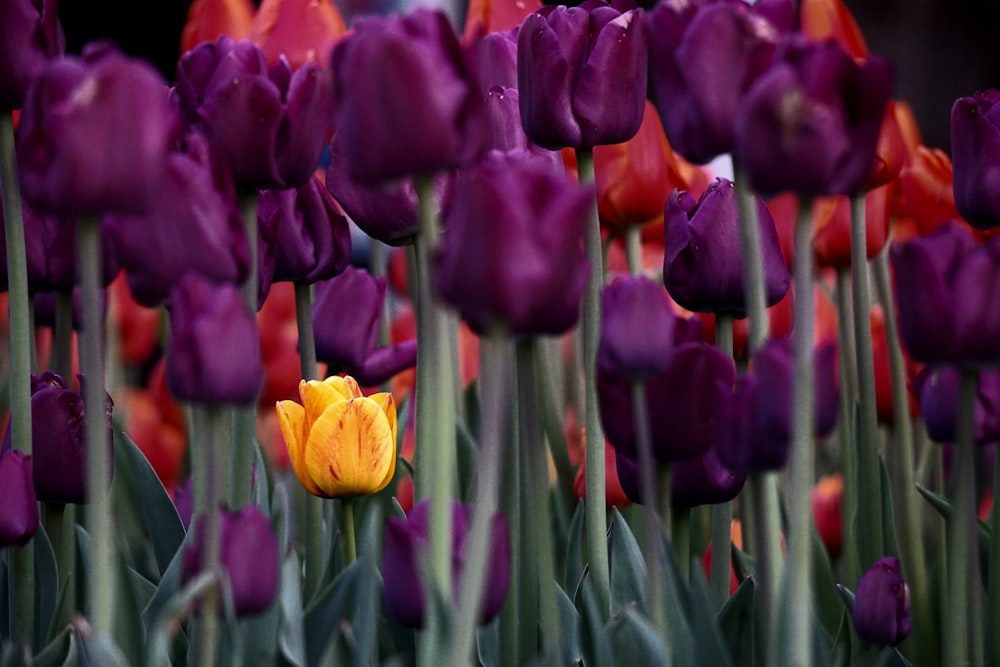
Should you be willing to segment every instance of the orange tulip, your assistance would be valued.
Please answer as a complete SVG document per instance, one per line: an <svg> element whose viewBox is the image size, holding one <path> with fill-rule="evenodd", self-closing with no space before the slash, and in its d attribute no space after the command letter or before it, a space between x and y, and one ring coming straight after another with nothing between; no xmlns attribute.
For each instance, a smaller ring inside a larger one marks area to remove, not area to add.
<svg viewBox="0 0 1000 667"><path fill-rule="evenodd" d="M900 175L902 192L907 218L896 221L894 236L897 240L902 240L911 236L927 234L949 220L960 219L954 200L952 166L950 158L943 150L919 146L912 157L912 162L903 169Z"/></svg>
<svg viewBox="0 0 1000 667"><path fill-rule="evenodd" d="M839 472L832 475L824 476L818 481L811 494L811 502L814 519L818 533L832 560L838 558L842 550L843 515L842 510L844 486L843 476Z"/></svg>
<svg viewBox="0 0 1000 667"><path fill-rule="evenodd" d="M326 68L333 45L346 31L345 23L335 5L328 0L263 0L257 12L250 37L263 51L270 65L276 64L281 54L285 56L294 70L307 63L314 63Z"/></svg>
<svg viewBox="0 0 1000 667"><path fill-rule="evenodd" d="M183 29L181 39L181 54L186 52L203 42L213 42L219 37L225 35L237 40L248 39L251 33L254 20L254 6L251 0L195 0L189 8L187 21Z"/></svg>
<svg viewBox="0 0 1000 667"><path fill-rule="evenodd" d="M468 8L463 40L467 42L489 33L507 31L519 26L526 16L542 8L543 4L540 0L470 0Z"/></svg>
<svg viewBox="0 0 1000 667"><path fill-rule="evenodd" d="M397 424L395 404L390 393L380 393L365 397L353 378L335 376L322 381L301 381L299 389L302 404L292 401L279 401L276 405L280 425L294 472L305 489L314 495L327 498L345 498L376 493L387 486L395 473Z"/></svg>
<svg viewBox="0 0 1000 667"><path fill-rule="evenodd" d="M867 58L869 53L866 43L856 22L849 10L841 0L802 0L800 10L802 32L813 41L835 40L845 52L857 59Z"/></svg>

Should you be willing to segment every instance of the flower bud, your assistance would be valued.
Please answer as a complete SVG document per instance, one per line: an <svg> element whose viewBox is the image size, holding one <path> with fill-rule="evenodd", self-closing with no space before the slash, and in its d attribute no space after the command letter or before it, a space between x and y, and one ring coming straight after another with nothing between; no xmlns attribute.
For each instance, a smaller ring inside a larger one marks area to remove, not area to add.
<svg viewBox="0 0 1000 667"><path fill-rule="evenodd" d="M0 450L0 505L3 509L0 513L0 548L12 546L22 546L28 542L36 532L39 521L38 506L32 476L32 467L31 456L25 456L22 452L13 450L8 439Z"/></svg>
<svg viewBox="0 0 1000 667"><path fill-rule="evenodd" d="M856 631L860 638L872 644L896 646L909 635L911 628L911 620L909 614L909 588L907 582L902 578L899 560L893 557L885 557L876 562L860 579L856 590L852 615Z"/></svg>

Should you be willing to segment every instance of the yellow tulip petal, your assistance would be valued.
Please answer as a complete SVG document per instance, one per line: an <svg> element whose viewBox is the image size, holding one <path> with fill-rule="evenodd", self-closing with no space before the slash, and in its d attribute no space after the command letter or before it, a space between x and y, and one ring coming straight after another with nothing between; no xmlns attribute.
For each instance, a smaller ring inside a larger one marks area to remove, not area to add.
<svg viewBox="0 0 1000 667"><path fill-rule="evenodd" d="M397 415L393 397L391 393L384 392L380 393L372 394L369 398L378 404L386 415L389 422L394 442L396 442L397 428Z"/></svg>
<svg viewBox="0 0 1000 667"><path fill-rule="evenodd" d="M332 376L325 379L324 382L336 388L338 392L342 393L345 398L358 398L364 396L356 380L350 376Z"/></svg>
<svg viewBox="0 0 1000 667"><path fill-rule="evenodd" d="M307 491L315 495L321 495L322 493L307 472L304 453L307 433L304 408L296 402L288 400L276 402L276 409L280 427L295 474Z"/></svg>
<svg viewBox="0 0 1000 667"><path fill-rule="evenodd" d="M302 399L302 404L305 410L306 420L310 429L313 422L321 416L329 406L337 402L347 401L352 397L343 391L343 386L323 381L311 381L300 384L300 395Z"/></svg>
<svg viewBox="0 0 1000 667"><path fill-rule="evenodd" d="M312 424L305 452L306 466L314 482L327 496L340 498L375 493L387 485L395 465L395 444L388 419L379 404L367 398L358 398L333 404Z"/></svg>

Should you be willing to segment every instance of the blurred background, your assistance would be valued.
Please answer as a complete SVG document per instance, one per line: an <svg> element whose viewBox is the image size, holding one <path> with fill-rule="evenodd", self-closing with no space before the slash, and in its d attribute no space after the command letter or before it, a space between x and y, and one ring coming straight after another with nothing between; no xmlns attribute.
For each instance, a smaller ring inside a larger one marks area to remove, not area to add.
<svg viewBox="0 0 1000 667"><path fill-rule="evenodd" d="M896 77L895 96L909 102L913 107L926 145L950 150L950 108L955 99L983 89L1000 86L1000 0L845 0L858 22L872 52L883 55L893 63ZM124 52L150 60L168 80L173 80L181 33L189 3L185 0L164 0L138 3L133 0L92 0L88 2L61 2L60 14L70 52L78 52L84 43L97 39L112 39ZM337 3L346 21L370 8L393 7L392 0L342 0Z"/></svg>

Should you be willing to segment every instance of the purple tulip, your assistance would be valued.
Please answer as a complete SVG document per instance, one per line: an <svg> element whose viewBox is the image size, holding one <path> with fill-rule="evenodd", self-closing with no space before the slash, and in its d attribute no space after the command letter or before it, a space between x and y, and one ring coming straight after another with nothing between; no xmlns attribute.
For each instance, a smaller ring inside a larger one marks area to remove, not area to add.
<svg viewBox="0 0 1000 667"><path fill-rule="evenodd" d="M737 317L745 317L746 309L743 264L735 188L732 182L721 178L712 183L697 203L689 193L674 191L667 200L664 215L665 234L663 280L670 295L682 307L695 312L727 313ZM755 197L762 250L767 305L772 306L783 298L789 287L788 269L782 255L774 222L768 208L759 197Z"/></svg>
<svg viewBox="0 0 1000 667"><path fill-rule="evenodd" d="M980 229L989 229L1000 225L1000 103L1000 91L992 89L984 92L977 92L971 97L960 98L954 103L951 114L951 134L954 198L959 212L966 221Z"/></svg>
<svg viewBox="0 0 1000 667"><path fill-rule="evenodd" d="M411 340L383 348L378 348L378 335L387 287L384 277L374 278L366 271L349 266L342 274L318 285L312 310L315 332L316 352L318 359L327 363L333 372L345 371L364 386L380 385L401 371L411 367L416 363L416 340Z"/></svg>
<svg viewBox="0 0 1000 667"><path fill-rule="evenodd" d="M262 380L262 367L256 318L249 310L238 288L230 284L213 285L196 274L188 273L173 291L168 308L170 312L170 340L166 360L168 387L177 399L201 403L222 403L252 404L256 399Z"/></svg>
<svg viewBox="0 0 1000 667"><path fill-rule="evenodd" d="M924 367L912 382L912 390L917 397L929 437L937 443L956 442L959 405L958 397L961 371L954 366L943 366L939 368ZM973 438L976 443L982 445L1000 440L1000 372L984 370L979 373L975 402Z"/></svg>
<svg viewBox="0 0 1000 667"><path fill-rule="evenodd" d="M429 175L473 162L485 148L486 118L480 86L468 66L452 27L443 13L418 8L408 15L385 18L367 18L354 23L354 33L336 45L332 56L337 106L337 126L343 151L352 177L368 184L417 175Z"/></svg>
<svg viewBox="0 0 1000 667"><path fill-rule="evenodd" d="M48 60L62 54L65 48L65 38L58 17L57 0L5 0L0 6L0 108L16 108L21 106L27 89L34 76L42 69Z"/></svg>
<svg viewBox="0 0 1000 667"><path fill-rule="evenodd" d="M466 49L466 56L470 66L480 84L483 93L496 86L513 89L518 87L517 60L518 27L508 31L488 33L477 38Z"/></svg>
<svg viewBox="0 0 1000 667"><path fill-rule="evenodd" d="M249 264L249 247L237 204L236 195L228 169L218 152L212 150L204 137L193 132L186 139L186 151L171 153L167 158L166 173L154 198L155 206L144 216L110 216L107 223L108 234L114 238L133 296L143 306L156 307L165 303L179 281L187 272L194 272L211 281L238 284L246 278Z"/></svg>
<svg viewBox="0 0 1000 667"><path fill-rule="evenodd" d="M789 0L769 3L771 12L765 12L761 2L755 4L721 1L712 2L660 3L648 14L650 73L650 98L656 105L672 148L694 163L703 164L722 154L732 152L735 145L735 131L740 101L750 86L771 63L780 34L789 31L795 16L794 3Z"/></svg>
<svg viewBox="0 0 1000 667"><path fill-rule="evenodd" d="M671 506L677 508L692 508L704 505L719 504L734 499L742 489L747 477L746 473L735 472L728 469L719 460L716 451L714 447L698 458L674 462L671 466ZM619 481L624 492L629 499L636 503L642 503L639 471L637 461L617 451L615 457Z"/></svg>
<svg viewBox="0 0 1000 667"><path fill-rule="evenodd" d="M909 354L918 361L931 364L975 365L994 365L1000 361L1000 348L996 343L1000 338L1000 308L996 308L996 297L1000 290L1000 244L994 241L981 246L957 223L950 223L928 234L892 246L890 257L894 275L900 337Z"/></svg>
<svg viewBox="0 0 1000 667"><path fill-rule="evenodd" d="M728 429L727 436L720 439L717 449L720 461L732 470L749 472L775 470L785 466L789 458L792 430L793 378L794 362L791 338L772 338L753 355L750 371L741 377L734 394L725 410ZM814 351L815 375L815 409L813 434L817 437L826 437L836 425L839 408L839 395L836 379L836 360L837 350L835 341L827 341Z"/></svg>
<svg viewBox="0 0 1000 667"><path fill-rule="evenodd" d="M673 333L675 316L662 287L646 276L620 276L602 289L601 330L597 354L597 366L603 371L614 375L638 378L663 373L669 365L673 349Z"/></svg>
<svg viewBox="0 0 1000 667"><path fill-rule="evenodd" d="M272 281L302 281L310 284L331 278L342 272L347 267L351 251L350 229L347 222L323 184L314 177L305 184L293 189L264 191L259 194L258 217L274 219L275 259Z"/></svg>
<svg viewBox="0 0 1000 667"><path fill-rule="evenodd" d="M499 327L512 336L562 334L576 323L589 268L581 246L585 216L593 194L579 188L545 158L523 150L506 153L492 152L479 165L463 171L456 181L453 201L444 222L446 229L436 257L435 286L442 299L454 306L474 331L483 336Z"/></svg>
<svg viewBox="0 0 1000 667"><path fill-rule="evenodd" d="M32 456L25 456L22 452L13 450L8 439L0 450L0 509L0 548L24 546L33 536L39 525L39 511L32 476Z"/></svg>
<svg viewBox="0 0 1000 667"><path fill-rule="evenodd" d="M665 371L645 379L645 384L654 457L662 463L679 461L701 457L715 445L721 426L721 409L728 403L736 377L736 370L731 358L714 346L704 343L685 343L674 348L672 360ZM598 368L597 379L600 414L606 437L617 450L632 458L638 456L631 395L631 379L607 373Z"/></svg>
<svg viewBox="0 0 1000 667"><path fill-rule="evenodd" d="M899 560L894 557L884 557L876 562L859 580L855 596L852 615L855 628L859 637L868 643L883 646L896 646L909 635L911 628L911 621L909 613L909 588L907 582L903 579Z"/></svg>
<svg viewBox="0 0 1000 667"><path fill-rule="evenodd" d="M175 94L186 124L202 131L222 150L237 182L253 188L290 188L305 184L318 167L323 146L332 127L331 84L328 72L314 64L306 64L293 71L284 56L271 70L262 51L250 41L236 42L224 36L213 43L204 43L184 54L178 62Z"/></svg>
<svg viewBox="0 0 1000 667"><path fill-rule="evenodd" d="M277 596L280 578L280 560L278 543L269 519L257 505L249 504L237 513L222 507L221 514L221 544L220 561L222 570L228 579L228 586L232 596L234 610L237 616L258 614L270 608ZM184 550L182 579L185 583L197 576L202 569L205 556L205 516L200 514L195 521L196 538L193 543Z"/></svg>
<svg viewBox="0 0 1000 667"><path fill-rule="evenodd" d="M177 135L177 113L168 101L166 85L158 73L143 61L128 58L106 45L93 45L82 56L57 59L47 64L27 91L17 141L22 194L37 211L66 216L99 215L113 212L138 214L146 211L164 174L166 156Z"/></svg>
<svg viewBox="0 0 1000 667"><path fill-rule="evenodd" d="M889 63L874 55L859 65L834 42L814 43L799 35L782 41L771 67L756 80L744 97L739 111L736 131L735 160L747 173L753 188L762 194L772 194L788 190L811 196L834 195L854 195L861 191L869 176L886 106L891 94L892 78Z"/></svg>
<svg viewBox="0 0 1000 667"><path fill-rule="evenodd" d="M33 293L33 303L34 323L35 327L48 327L54 329L55 325L58 296L57 292L49 291ZM83 303L82 298L82 289L74 286L71 297L71 323L74 331L82 331L83 327L82 314ZM100 305L99 310L101 317L100 322L104 323L108 308L107 290L102 288L99 292Z"/></svg>
<svg viewBox="0 0 1000 667"><path fill-rule="evenodd" d="M384 599L388 613L404 626L418 629L425 627L426 603L421 574L429 545L429 500L423 500L415 505L406 519L390 518L386 521L383 554ZM479 610L479 624L487 623L498 614L503 605L510 580L511 550L507 522L501 513L493 515L490 537L489 559L484 593ZM466 556L466 543L472 511L468 506L451 501L452 539L451 576L454 581L461 582ZM455 585L453 592L457 597L461 593Z"/></svg>
<svg viewBox="0 0 1000 667"><path fill-rule="evenodd" d="M634 137L643 118L647 80L646 28L642 9L621 12L603 0L588 0L578 7L548 6L529 16L522 23L518 33L518 85L522 123L527 135L534 143L547 148L591 148L597 145L620 143Z"/></svg>

